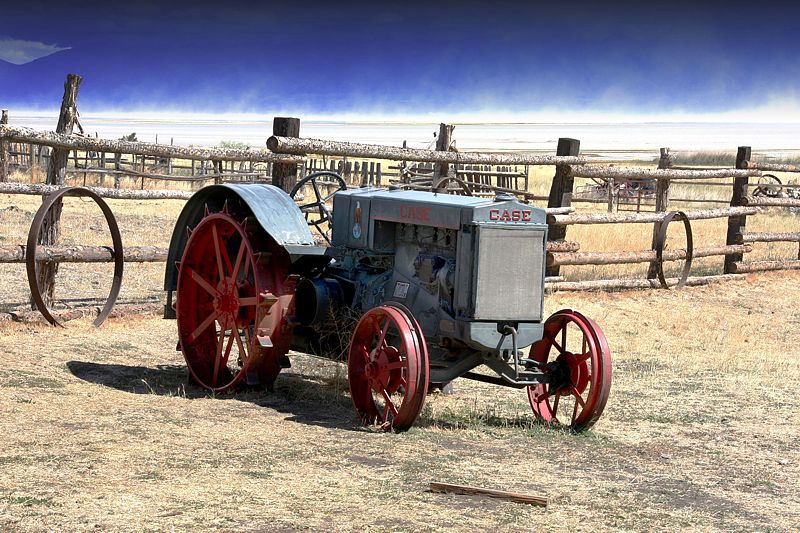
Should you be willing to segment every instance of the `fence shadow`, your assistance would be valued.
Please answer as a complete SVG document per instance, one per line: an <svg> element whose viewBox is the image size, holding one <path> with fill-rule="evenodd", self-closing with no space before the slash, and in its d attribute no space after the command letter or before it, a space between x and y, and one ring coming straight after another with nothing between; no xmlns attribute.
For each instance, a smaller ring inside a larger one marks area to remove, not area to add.
<svg viewBox="0 0 800 533"><path fill-rule="evenodd" d="M189 381L185 365L157 365L153 367L80 361L69 361L66 366L73 375L81 380L129 393L179 397L190 399L212 398L218 401L245 401L289 415L287 420L306 424L352 431L363 431L356 418L347 390L346 381L337 379L323 380L319 377L301 373L284 372L278 377L273 392L257 389L244 389L228 394L215 395Z"/></svg>

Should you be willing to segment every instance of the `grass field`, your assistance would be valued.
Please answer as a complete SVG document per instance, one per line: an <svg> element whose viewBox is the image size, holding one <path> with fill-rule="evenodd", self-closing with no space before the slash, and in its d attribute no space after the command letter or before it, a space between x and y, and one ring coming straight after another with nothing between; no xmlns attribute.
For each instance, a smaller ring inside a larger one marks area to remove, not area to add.
<svg viewBox="0 0 800 533"><path fill-rule="evenodd" d="M176 324L151 315L109 320L99 331L82 319L57 330L38 323L0 323L0 531L133 530L532 530L797 530L800 526L800 358L799 271L747 276L747 280L677 291L631 291L585 294L558 293L545 299L547 313L570 307L598 320L614 351L614 384L605 414L590 433L578 435L535 423L524 392L460 380L453 396L431 395L418 425L403 435L376 433L359 428L348 394L344 368L339 364L296 354L272 393L250 391L214 398L187 383L184 360L176 349ZM167 246L182 201L109 201L121 226L124 244ZM106 297L113 266L62 264L56 286L61 307L77 306ZM581 241L584 251L649 249L651 225L571 226L567 239ZM63 216L63 243L110 245L105 221L93 202L69 198ZM444 481L548 495L551 505L546 509L482 498L426 493L430 481ZM39 197L0 195L0 245L21 244L40 201ZM120 301L160 300L163 264L128 264ZM22 264L0 265L0 312L26 305L28 294ZM567 279L645 275L646 265L564 268ZM771 212L747 219L749 231L799 231L798 216ZM724 244L725 219L695 223L697 245ZM748 259L797 257L797 245L758 245ZM711 273L721 269L722 257L699 261L692 272ZM543 170L533 186L545 190L551 169ZM677 248L681 237L677 224L671 238Z"/></svg>
<svg viewBox="0 0 800 533"><path fill-rule="evenodd" d="M185 365L175 348L175 323L152 316L113 319L97 331L85 321L70 322L65 330L10 322L0 326L3 394L0 403L0 529L11 531L66 530L277 530L605 530L796 530L800 522L800 399L796 393L800 384L800 313L796 305L799 273L771 273L727 284L674 291L640 291L585 295L557 294L546 299L547 312L570 306L599 320L614 350L614 384L605 414L591 432L579 435L535 424L522 391L457 380L454 396L431 395L418 425L406 434L373 433L359 427L349 400L342 366L301 355L292 356L294 367L280 376L274 393L244 392L215 399L187 384ZM429 481L445 481L548 495L548 509L489 499L426 493Z"/></svg>

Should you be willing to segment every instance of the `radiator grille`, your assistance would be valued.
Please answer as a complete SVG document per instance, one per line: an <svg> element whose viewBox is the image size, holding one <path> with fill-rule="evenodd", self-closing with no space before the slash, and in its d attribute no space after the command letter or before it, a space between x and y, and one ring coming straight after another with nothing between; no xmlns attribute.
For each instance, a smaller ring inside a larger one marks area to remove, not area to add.
<svg viewBox="0 0 800 533"><path fill-rule="evenodd" d="M533 228L516 229L484 226L478 228L473 283L473 317L478 320L542 320L542 315L545 245L545 229Z"/></svg>

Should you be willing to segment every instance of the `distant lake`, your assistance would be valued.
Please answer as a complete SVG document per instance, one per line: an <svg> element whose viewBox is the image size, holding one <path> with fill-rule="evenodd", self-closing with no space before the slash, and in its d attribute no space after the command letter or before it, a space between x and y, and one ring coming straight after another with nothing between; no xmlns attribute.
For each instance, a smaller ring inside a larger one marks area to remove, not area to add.
<svg viewBox="0 0 800 533"><path fill-rule="evenodd" d="M757 151L792 152L800 148L800 123L703 123L654 122L650 123L588 123L584 124L518 123L483 123L457 124L453 135L460 151L511 151L554 152L559 136L580 139L582 153L594 153L612 158L655 157L660 147L669 147L674 151L735 151L738 145L750 145ZM135 131L139 140L166 144L212 146L224 141L239 141L254 147L263 147L272 130L271 119L229 120L222 116L218 119L187 119L171 116L161 119L141 119L128 116L93 116L89 114L81 116L81 123L88 134L114 139ZM405 139L411 148L433 147L434 133L438 131L438 123L366 122L336 122L307 120L301 122L301 133L303 137L401 146ZM14 115L12 110L10 123L42 130L54 130L57 116L31 115Z"/></svg>

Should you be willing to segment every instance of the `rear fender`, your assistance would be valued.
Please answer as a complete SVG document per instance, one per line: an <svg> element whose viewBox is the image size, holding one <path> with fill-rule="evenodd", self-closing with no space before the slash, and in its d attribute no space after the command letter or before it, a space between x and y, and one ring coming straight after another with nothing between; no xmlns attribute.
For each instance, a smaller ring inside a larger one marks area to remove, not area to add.
<svg viewBox="0 0 800 533"><path fill-rule="evenodd" d="M189 199L178 217L171 239L166 266L164 288L167 292L177 290L177 262L182 258L184 249L188 240L187 228L194 228L204 216L206 207L212 212L220 212L227 201L231 209L242 215L255 217L262 229L289 252L293 260L308 255L324 255L324 249L315 246L310 231L301 211L290 197L282 190L271 185L261 184L224 184L208 186L198 191Z"/></svg>

